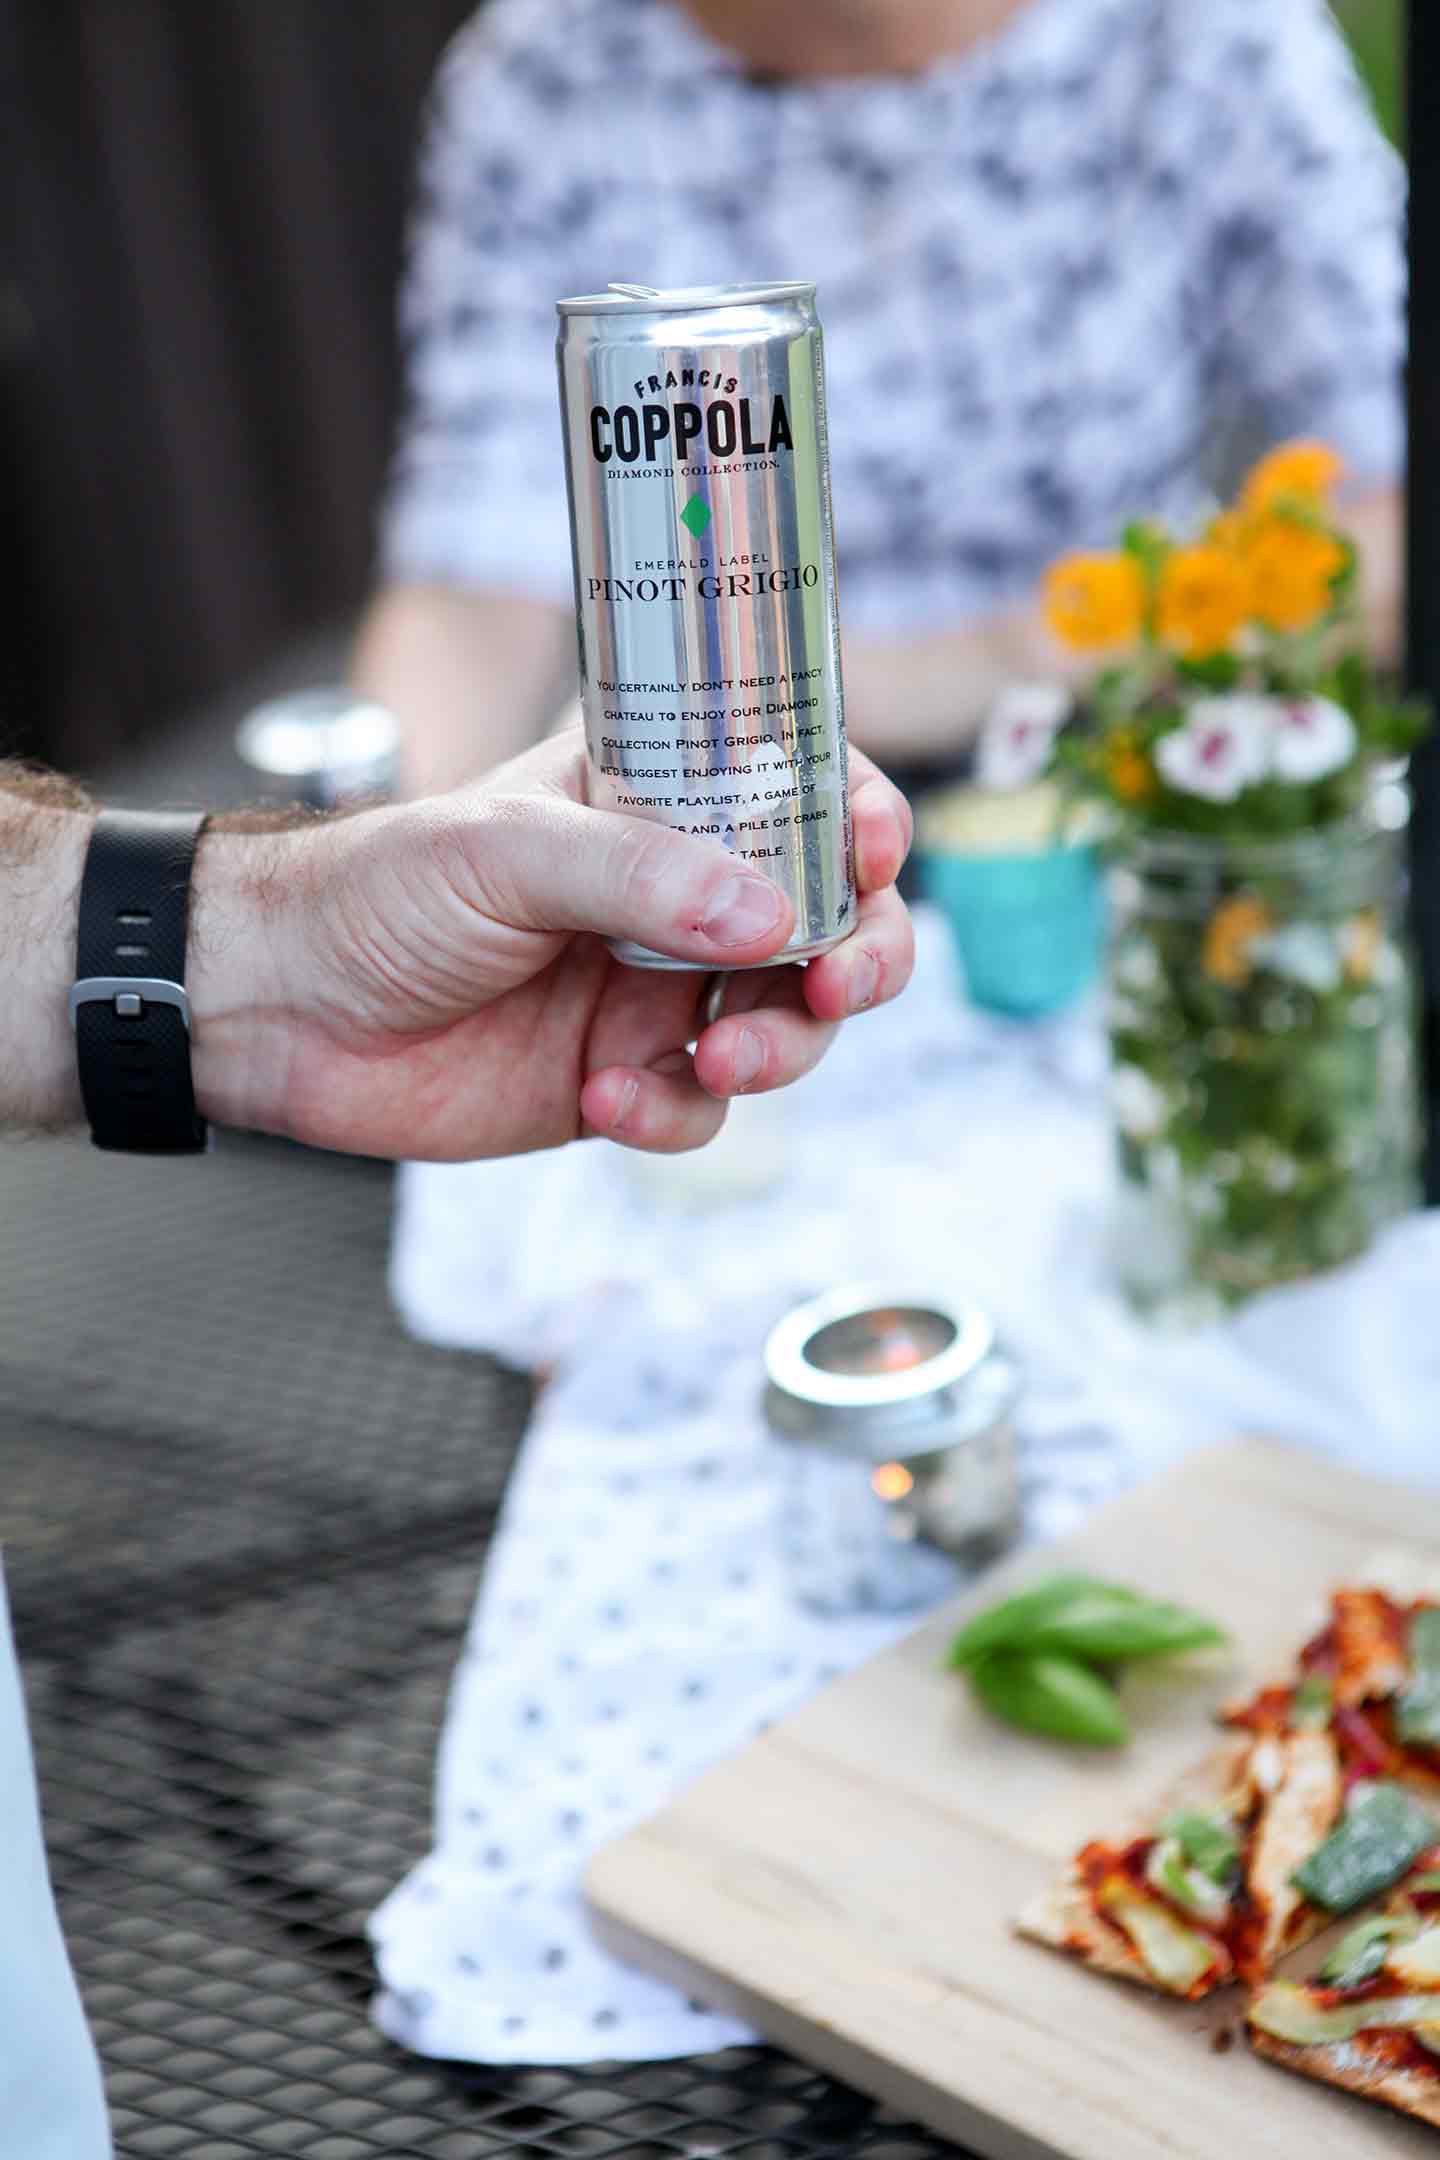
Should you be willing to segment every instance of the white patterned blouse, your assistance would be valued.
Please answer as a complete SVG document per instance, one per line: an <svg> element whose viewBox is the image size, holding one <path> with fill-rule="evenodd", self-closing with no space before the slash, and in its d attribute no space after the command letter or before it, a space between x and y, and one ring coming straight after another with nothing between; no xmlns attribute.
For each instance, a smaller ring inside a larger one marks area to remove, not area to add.
<svg viewBox="0 0 1440 2160"><path fill-rule="evenodd" d="M1322 0L1027 0L998 35L916 77L760 82L670 0L493 0L455 39L435 87L401 309L410 392L381 529L384 574L570 598L570 558L553 354L555 298L622 279L665 285L797 277L816 279L826 333L835 499L847 627L881 635L956 621L1023 598L1056 551L1107 541L1127 513L1190 515L1234 448L1301 433L1328 437L1363 482L1394 478L1402 462L1403 182Z"/></svg>

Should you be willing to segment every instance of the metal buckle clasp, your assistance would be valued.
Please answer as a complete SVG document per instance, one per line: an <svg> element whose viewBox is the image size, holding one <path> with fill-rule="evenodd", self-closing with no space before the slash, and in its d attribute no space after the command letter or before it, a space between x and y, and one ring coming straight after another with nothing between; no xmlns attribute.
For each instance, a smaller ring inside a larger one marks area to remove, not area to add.
<svg viewBox="0 0 1440 2160"><path fill-rule="evenodd" d="M183 985L163 979L98 977L79 980L70 989L68 1004L71 1027L76 1027L79 1006L93 1002L113 1003L117 1018L140 1018L147 1003L166 1004L179 1010L187 1034L191 1032L190 1001Z"/></svg>

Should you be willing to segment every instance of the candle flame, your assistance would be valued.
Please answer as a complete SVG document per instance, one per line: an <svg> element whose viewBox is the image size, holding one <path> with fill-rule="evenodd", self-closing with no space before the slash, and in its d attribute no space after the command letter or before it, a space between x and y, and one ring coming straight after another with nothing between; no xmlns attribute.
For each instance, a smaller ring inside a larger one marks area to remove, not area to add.
<svg viewBox="0 0 1440 2160"><path fill-rule="evenodd" d="M914 1485L913 1474L900 1462L891 1462L878 1466L873 1472L871 1478L872 1488L878 1497L887 1502L900 1500L910 1493Z"/></svg>

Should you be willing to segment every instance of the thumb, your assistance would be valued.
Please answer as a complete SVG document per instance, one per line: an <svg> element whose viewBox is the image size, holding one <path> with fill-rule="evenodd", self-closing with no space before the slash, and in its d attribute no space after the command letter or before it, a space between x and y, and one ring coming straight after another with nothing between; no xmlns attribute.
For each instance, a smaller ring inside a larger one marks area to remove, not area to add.
<svg viewBox="0 0 1440 2160"><path fill-rule="evenodd" d="M517 928L540 932L585 931L625 939L699 966L761 964L785 944L794 924L793 907L776 882L742 864L717 842L681 834L647 821L549 796L491 796L460 817L460 837L468 866L487 914Z"/></svg>

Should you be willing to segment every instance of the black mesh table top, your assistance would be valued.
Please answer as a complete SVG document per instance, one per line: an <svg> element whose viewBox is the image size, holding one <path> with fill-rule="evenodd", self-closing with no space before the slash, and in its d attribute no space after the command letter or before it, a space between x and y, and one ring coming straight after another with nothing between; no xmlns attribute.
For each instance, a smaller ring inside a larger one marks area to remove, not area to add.
<svg viewBox="0 0 1440 2160"><path fill-rule="evenodd" d="M373 1977L363 1919L427 1842L432 1758L451 1670L530 1395L526 1379L489 1361L411 1344L387 1311L384 1284L389 1178L379 1167L228 1136L205 1163L104 1158L76 1140L0 1147L0 1515L62 1914L106 2070L120 2160L350 2160L734 2156L734 2160L936 2160L950 2148L771 2049L745 2049L680 2063L524 2071L432 2064L397 2051L366 2022Z"/></svg>

